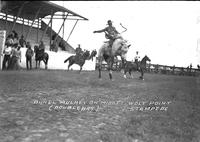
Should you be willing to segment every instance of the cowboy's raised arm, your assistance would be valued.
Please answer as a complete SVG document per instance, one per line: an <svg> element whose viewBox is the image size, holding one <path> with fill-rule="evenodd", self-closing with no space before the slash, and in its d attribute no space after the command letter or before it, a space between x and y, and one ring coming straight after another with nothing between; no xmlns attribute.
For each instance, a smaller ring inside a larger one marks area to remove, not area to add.
<svg viewBox="0 0 200 142"><path fill-rule="evenodd" d="M101 30L95 31L92 33L99 33L104 32L108 29L106 28Z"/></svg>

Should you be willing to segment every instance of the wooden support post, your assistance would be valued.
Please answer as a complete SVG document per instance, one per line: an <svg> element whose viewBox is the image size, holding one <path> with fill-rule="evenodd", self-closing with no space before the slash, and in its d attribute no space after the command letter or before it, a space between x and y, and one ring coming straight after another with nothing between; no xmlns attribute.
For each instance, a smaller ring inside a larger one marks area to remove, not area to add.
<svg viewBox="0 0 200 142"><path fill-rule="evenodd" d="M39 19L38 17L38 21L37 25L38 23L37 28L37 39L36 40L38 44L39 34Z"/></svg>
<svg viewBox="0 0 200 142"><path fill-rule="evenodd" d="M76 25L78 21L78 19L75 24L68 37L67 40L68 41Z"/></svg>
<svg viewBox="0 0 200 142"><path fill-rule="evenodd" d="M51 23L50 36L50 43L49 48L51 46L52 38L52 29L53 17L54 13L53 15L53 11L51 11L51 22L49 23Z"/></svg>
<svg viewBox="0 0 200 142"><path fill-rule="evenodd" d="M49 28L49 24L52 23L52 18L48 23L43 33L42 34L42 38L41 36L40 40L41 42L43 38L46 33L48 28Z"/></svg>
<svg viewBox="0 0 200 142"><path fill-rule="evenodd" d="M55 39L54 40L56 41L62 28L64 24L66 19L67 19L68 13L64 19L63 18L63 23L60 28Z"/></svg>
<svg viewBox="0 0 200 142"><path fill-rule="evenodd" d="M27 39L30 33L35 20L37 17L42 7L40 7L37 12L32 22L28 32L26 36L25 41Z"/></svg>
<svg viewBox="0 0 200 142"><path fill-rule="evenodd" d="M6 12L5 25L5 29L7 32L8 27L7 29L7 12Z"/></svg>
<svg viewBox="0 0 200 142"><path fill-rule="evenodd" d="M65 23L63 26L63 30L62 37L64 40L64 33ZM64 11L63 13L63 20L64 18Z"/></svg>
<svg viewBox="0 0 200 142"><path fill-rule="evenodd" d="M24 19L23 17L23 21L22 30L22 35L24 35Z"/></svg>

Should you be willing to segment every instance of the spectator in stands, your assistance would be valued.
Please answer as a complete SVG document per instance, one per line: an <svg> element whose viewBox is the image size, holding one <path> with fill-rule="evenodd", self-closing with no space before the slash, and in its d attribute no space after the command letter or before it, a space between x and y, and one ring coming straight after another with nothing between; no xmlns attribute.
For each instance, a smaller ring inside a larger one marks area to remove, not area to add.
<svg viewBox="0 0 200 142"><path fill-rule="evenodd" d="M14 40L14 33L12 31L7 37L7 39L11 39Z"/></svg>
<svg viewBox="0 0 200 142"><path fill-rule="evenodd" d="M13 30L11 34L13 36L11 36L13 40L13 44L18 44L19 42L19 38L17 32Z"/></svg>
<svg viewBox="0 0 200 142"><path fill-rule="evenodd" d="M50 51L54 51L57 52L58 50L58 44L56 40L54 40L50 47Z"/></svg>
<svg viewBox="0 0 200 142"><path fill-rule="evenodd" d="M21 64L21 49L20 51L21 47L19 44L17 47L17 55L16 53L17 57L17 60L16 69L21 69L20 62Z"/></svg>
<svg viewBox="0 0 200 142"><path fill-rule="evenodd" d="M58 44L59 47L64 51L66 51L65 47L65 43L63 39L61 39L61 40Z"/></svg>
<svg viewBox="0 0 200 142"><path fill-rule="evenodd" d="M137 66L137 70L139 70L139 61L140 57L138 53L140 52L136 51L135 62Z"/></svg>
<svg viewBox="0 0 200 142"><path fill-rule="evenodd" d="M19 38L19 43L21 47L24 47L26 44L26 42L23 35L22 34L20 40Z"/></svg>
<svg viewBox="0 0 200 142"><path fill-rule="evenodd" d="M14 29L12 32L14 36L14 38L18 39L18 34Z"/></svg>
<svg viewBox="0 0 200 142"><path fill-rule="evenodd" d="M28 69L32 69L32 57L34 54L34 53L31 47L30 42L27 46L28 49L26 51L26 55L25 53L26 59L26 67L28 71ZM30 64L30 68L29 67ZM28 66L28 64L29 64L29 65Z"/></svg>
<svg viewBox="0 0 200 142"><path fill-rule="evenodd" d="M7 70L10 63L11 54L12 50L12 39L8 39L6 42L5 47L3 51L4 56L2 70Z"/></svg>

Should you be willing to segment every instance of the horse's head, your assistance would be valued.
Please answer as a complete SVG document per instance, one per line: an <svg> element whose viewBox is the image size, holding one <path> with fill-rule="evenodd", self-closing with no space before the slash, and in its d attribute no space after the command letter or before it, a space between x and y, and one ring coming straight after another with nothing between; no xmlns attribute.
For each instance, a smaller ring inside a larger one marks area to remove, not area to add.
<svg viewBox="0 0 200 142"><path fill-rule="evenodd" d="M143 59L145 62L147 61L151 62L150 58L146 55L145 55Z"/></svg>
<svg viewBox="0 0 200 142"><path fill-rule="evenodd" d="M97 51L95 50L93 50L90 56L90 59L96 56L97 55Z"/></svg>
<svg viewBox="0 0 200 142"><path fill-rule="evenodd" d="M131 45L131 44L127 42L129 41L124 40L121 42L121 47L119 52L120 52L122 58L126 59L127 51L128 53L129 48Z"/></svg>
<svg viewBox="0 0 200 142"><path fill-rule="evenodd" d="M90 55L90 51L86 50L83 54L83 57L86 59L88 59Z"/></svg>
<svg viewBox="0 0 200 142"><path fill-rule="evenodd" d="M39 48L39 46L35 45L34 47L34 51L36 54Z"/></svg>

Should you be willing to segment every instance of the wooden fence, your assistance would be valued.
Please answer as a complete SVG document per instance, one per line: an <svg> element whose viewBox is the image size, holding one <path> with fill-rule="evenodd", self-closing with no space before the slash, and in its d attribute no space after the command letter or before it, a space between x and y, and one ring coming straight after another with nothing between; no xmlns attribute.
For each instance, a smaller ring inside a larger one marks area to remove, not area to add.
<svg viewBox="0 0 200 142"><path fill-rule="evenodd" d="M181 75L186 76L184 75L191 76L200 76L200 69L190 68L179 67L173 66L162 65L156 64L152 64L150 63L146 65L146 72L160 74L177 75ZM115 61L113 66L113 70L117 71L121 71L121 60L116 60L118 61ZM107 70L107 64L108 63L104 62L102 64L102 70ZM95 69L97 70L99 65L99 61L97 57L96 60L96 64Z"/></svg>

